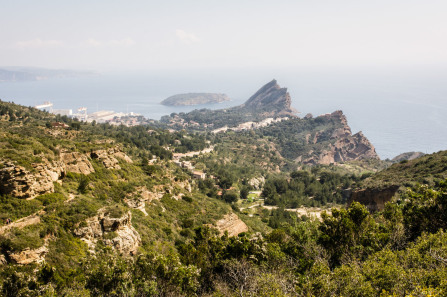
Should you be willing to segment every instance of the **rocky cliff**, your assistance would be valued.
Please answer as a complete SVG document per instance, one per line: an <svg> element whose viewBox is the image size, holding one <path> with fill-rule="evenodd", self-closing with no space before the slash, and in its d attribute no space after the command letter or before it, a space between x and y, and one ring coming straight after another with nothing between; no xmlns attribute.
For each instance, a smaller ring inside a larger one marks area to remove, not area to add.
<svg viewBox="0 0 447 297"><path fill-rule="evenodd" d="M22 166L17 165L12 162L3 162L0 171L0 194L7 194L19 198L33 198L42 194L54 192L54 186L53 182L61 178L65 175L65 170L63 165L59 162L49 162L45 159L43 164L33 164L33 171L28 170Z"/></svg>
<svg viewBox="0 0 447 297"><path fill-rule="evenodd" d="M221 219L216 222L216 227L219 231L222 236L225 232L228 232L228 236L235 236L243 232L247 232L248 228L246 224L235 214L231 213L226 215Z"/></svg>
<svg viewBox="0 0 447 297"><path fill-rule="evenodd" d="M276 80L271 81L262 87L242 105L237 108L263 113L264 115L269 117L284 116L294 116L296 112L291 106L291 99L290 95L287 91L287 88L281 88L278 84Z"/></svg>
<svg viewBox="0 0 447 297"><path fill-rule="evenodd" d="M8 256L11 262L17 264L25 265L33 263L41 263L45 261L45 255L49 252L48 245L48 239L46 239L44 245L36 249L33 249L27 248L22 251L15 253L8 253Z"/></svg>
<svg viewBox="0 0 447 297"><path fill-rule="evenodd" d="M342 111L336 111L332 113L318 117L326 121L330 121L335 123L339 126L329 134L325 131L318 132L306 135L306 143L312 145L325 143L325 147L320 150L311 150L295 159L298 162L310 165L323 164L327 165L330 164L354 160L371 159L379 159L374 147L361 131L353 135L349 126L346 118Z"/></svg>
<svg viewBox="0 0 447 297"><path fill-rule="evenodd" d="M136 254L138 248L141 243L141 239L139 234L131 223L132 216L130 211L115 219L106 209L101 209L98 213L98 215L86 220L86 226L78 228L73 232L88 244L90 250L93 252L99 239L106 245L110 246L119 252L124 255L132 255Z"/></svg>
<svg viewBox="0 0 447 297"><path fill-rule="evenodd" d="M71 172L83 174L87 175L94 172L94 169L92 165L88 159L87 156L78 152L72 152L66 151L61 153L60 157L65 166L65 170L68 172Z"/></svg>
<svg viewBox="0 0 447 297"><path fill-rule="evenodd" d="M90 161L88 156L79 152L64 151L60 153L59 160L51 161L43 158L41 163L33 163L31 171L22 166L18 165L11 161L4 161L0 162L0 194L7 194L19 198L33 198L39 195L54 192L54 182L62 180L65 176L67 172L72 172L87 175L95 171ZM91 153L91 157L100 159L106 169L120 169L118 158L130 163L133 161L117 147L104 150L98 150Z"/></svg>
<svg viewBox="0 0 447 297"><path fill-rule="evenodd" d="M394 185L386 188L382 189L377 188L373 189L368 188L364 189L356 190L349 194L348 205L349 205L353 202L358 202L366 206L369 211L372 212L380 211L384 209L385 203L390 201L397 192L400 187L396 185Z"/></svg>
<svg viewBox="0 0 447 297"><path fill-rule="evenodd" d="M113 147L115 148L110 148L106 150L96 150L91 152L90 155L91 158L100 160L103 164L105 168L110 169L121 169L119 162L116 158L118 158L124 160L125 162L132 163L132 160L118 147Z"/></svg>

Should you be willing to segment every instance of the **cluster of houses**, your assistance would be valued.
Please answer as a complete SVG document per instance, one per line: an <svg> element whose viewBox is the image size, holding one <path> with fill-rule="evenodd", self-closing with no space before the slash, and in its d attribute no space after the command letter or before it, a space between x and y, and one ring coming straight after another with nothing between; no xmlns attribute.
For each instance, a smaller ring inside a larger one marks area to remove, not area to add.
<svg viewBox="0 0 447 297"><path fill-rule="evenodd" d="M210 147L205 149L201 151L190 152L186 153L174 153L173 156L173 162L179 166L186 169L191 172L194 178L198 179L202 179L202 180L206 178L206 173L202 172L204 171L196 170L195 168L191 161L181 161L181 158L186 157L191 157L199 155L203 153L208 153L214 150L214 146Z"/></svg>
<svg viewBox="0 0 447 297"><path fill-rule="evenodd" d="M174 159L173 162L179 166L186 169L192 173L193 177L194 178L198 179L202 179L202 180L206 178L206 173L202 172L204 171L195 170L195 168L190 161L181 161L177 159Z"/></svg>

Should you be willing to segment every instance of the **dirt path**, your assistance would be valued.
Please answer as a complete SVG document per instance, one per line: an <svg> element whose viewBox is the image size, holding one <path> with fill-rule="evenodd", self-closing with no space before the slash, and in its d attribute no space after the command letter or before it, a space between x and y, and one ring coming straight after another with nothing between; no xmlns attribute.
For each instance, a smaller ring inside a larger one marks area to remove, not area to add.
<svg viewBox="0 0 447 297"><path fill-rule="evenodd" d="M69 199L66 200L65 203L68 203L76 198L76 196L75 195L70 193L69 195Z"/></svg>
<svg viewBox="0 0 447 297"><path fill-rule="evenodd" d="M45 213L44 209L39 211L29 216L20 219L7 225L0 227L0 235L9 232L11 228L23 228L29 225L31 225L40 223L41 220L39 216Z"/></svg>
<svg viewBox="0 0 447 297"><path fill-rule="evenodd" d="M241 211L245 209L249 209L260 206L264 206L261 204L255 204L253 205L252 205L248 207L240 208L240 212Z"/></svg>
<svg viewBox="0 0 447 297"><path fill-rule="evenodd" d="M304 215L319 218L317 219L321 220L321 214L324 210L325 211L329 214L331 214L331 213L330 209L311 208L301 207L302 208L290 209L284 209L285 211L294 212L298 213L300 215ZM279 208L276 206L269 206L263 205L262 207L270 210Z"/></svg>
<svg viewBox="0 0 447 297"><path fill-rule="evenodd" d="M199 151L190 152L186 153L175 153L173 154L173 158L174 160L178 160L182 158L183 157L191 157L206 153L209 153L213 151L214 150L214 146L209 147L211 148L207 148L203 150Z"/></svg>

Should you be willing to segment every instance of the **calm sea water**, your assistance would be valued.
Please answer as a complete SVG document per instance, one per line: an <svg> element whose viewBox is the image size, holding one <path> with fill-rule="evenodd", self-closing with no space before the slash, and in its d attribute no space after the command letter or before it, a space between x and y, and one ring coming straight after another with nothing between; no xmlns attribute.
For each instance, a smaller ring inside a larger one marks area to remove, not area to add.
<svg viewBox="0 0 447 297"><path fill-rule="evenodd" d="M391 158L403 152L418 151L429 153L447 149L447 72L442 69L407 69L395 70L365 69L361 70L317 69L284 70L270 69L205 70L146 73L112 73L87 77L16 83L0 83L0 99L30 106L41 104L45 101L51 101L57 109L76 109L80 107L87 107L89 112L100 110L113 110L119 112L134 111L154 120L173 112L185 112L198 108L208 108L215 109L238 105L246 100L264 84L275 78L282 87L287 87L292 97L292 105L304 115L311 112L314 116L342 109L354 134L361 130L374 145L381 158ZM218 104L193 107L169 107L158 104L160 101L174 94L188 92L209 92L226 93L233 101Z"/></svg>

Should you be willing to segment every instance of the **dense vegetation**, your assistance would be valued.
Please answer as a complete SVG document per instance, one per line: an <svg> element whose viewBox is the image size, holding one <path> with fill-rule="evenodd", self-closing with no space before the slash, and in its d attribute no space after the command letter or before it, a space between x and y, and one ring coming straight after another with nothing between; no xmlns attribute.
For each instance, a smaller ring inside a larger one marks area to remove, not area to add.
<svg viewBox="0 0 447 297"><path fill-rule="evenodd" d="M343 196L343 191L349 188L355 180L359 179L355 176L343 175L328 171L319 171L317 166L312 172L303 170L291 172L289 179L278 177L274 177L267 180L262 191L262 195L265 199L265 204L270 205L278 205L285 208L296 208L302 206L319 206L331 203L342 204L346 202L346 197Z"/></svg>
<svg viewBox="0 0 447 297"><path fill-rule="evenodd" d="M95 171L87 175L68 172L61 181L53 183L56 191L27 200L7 195L0 195L0 291L1 296L445 296L447 292L447 225L447 184L444 162L445 152L398 164L378 174L355 170L356 174L348 173L356 165L297 168L278 153L272 138L286 141L285 135L276 134L277 126L257 131L213 135L188 133L184 131L172 133L155 126L125 127L81 122L0 101L0 157L2 162L14 162L33 170L33 163L58 159L60 151L67 150L85 153L118 145L134 160L132 164L119 159L120 169L106 169L99 159L90 160ZM96 215L102 209L109 217L119 218L130 212L132 216L131 224L141 236L141 243L135 256L123 255L100 239L93 251L75 234L75 230L86 225L86 220ZM392 180L405 188L397 201L389 202L383 211L371 215L359 202L344 207L343 190L356 185L367 185L372 181L379 185ZM214 151L206 155L182 158L194 163L195 169L206 171L208 179L193 181L192 172L169 161L173 153L201 150L211 144L215 146ZM249 231L232 237L220 234L211 226L229 212L234 212L249 226ZM254 199L250 179L267 177L262 192L265 203L277 206L270 210L259 206L251 212L239 211L239 202ZM44 245L49 248L44 262L21 265L14 264L10 257L15 253L38 248ZM284 209L302 206L319 206L326 204L338 206L321 214L321 220ZM139 209L130 207L128 200L140 198L144 189L161 194L144 205L147 215ZM38 215L38 222L20 228L2 229L5 219L17 220L30 215ZM53 129L50 124L56 121L67 122L69 129ZM290 123L292 130L300 126L299 121ZM148 164L153 155L157 156L155 162ZM190 193L185 185L191 186Z"/></svg>

